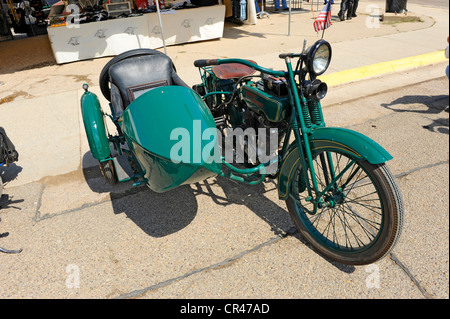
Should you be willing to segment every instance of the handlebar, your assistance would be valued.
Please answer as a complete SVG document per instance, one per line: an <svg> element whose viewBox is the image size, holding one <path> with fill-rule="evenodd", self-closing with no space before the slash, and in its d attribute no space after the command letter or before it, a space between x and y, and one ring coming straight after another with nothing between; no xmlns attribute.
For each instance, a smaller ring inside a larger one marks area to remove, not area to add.
<svg viewBox="0 0 450 319"><path fill-rule="evenodd" d="M213 65L217 65L235 63L242 64L261 72L279 77L284 77L286 72L282 71L276 71L262 67L248 60L242 59L236 59L232 58L230 59L205 59L195 60L194 62L194 66L197 67L204 67Z"/></svg>
<svg viewBox="0 0 450 319"><path fill-rule="evenodd" d="M279 58L282 59L284 59L288 57L299 57L302 55L299 53L281 53L280 55L279 53Z"/></svg>
<svg viewBox="0 0 450 319"><path fill-rule="evenodd" d="M194 62L194 66L197 67L203 67L213 65L218 65L218 59L201 59L199 60L195 60Z"/></svg>

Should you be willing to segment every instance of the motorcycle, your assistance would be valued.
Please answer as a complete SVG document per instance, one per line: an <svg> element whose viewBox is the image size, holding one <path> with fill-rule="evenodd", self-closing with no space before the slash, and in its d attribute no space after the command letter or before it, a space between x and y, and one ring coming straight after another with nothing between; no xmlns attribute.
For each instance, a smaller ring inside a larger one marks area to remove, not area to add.
<svg viewBox="0 0 450 319"><path fill-rule="evenodd" d="M105 65L100 75L100 89L109 103L111 113L103 112L97 96L84 84L85 92L81 99L81 108L86 134L93 157L99 161L100 170L110 184L132 180L134 186L144 184L156 192L166 192L182 185L194 183L213 177L222 177L251 185L262 183L268 178L276 180L279 199L286 201L287 209L300 234L322 255L337 262L354 265L370 264L387 255L398 241L403 225L403 204L400 189L386 164L392 157L384 148L366 136L348 129L326 126L320 102L327 93L327 85L317 78L328 69L332 54L331 46L326 40L319 40L306 50L306 42L301 53L285 53L278 56L285 61L286 70L278 71L259 66L256 62L242 59L204 59L193 62L200 72L201 82L191 88L181 80L171 59L158 51L146 49L132 50L118 55ZM105 122L111 120L117 132L111 135ZM120 159L126 157L127 169Z"/></svg>
<svg viewBox="0 0 450 319"><path fill-rule="evenodd" d="M4 166L8 166L14 162L18 161L18 157L19 155L15 148L14 144L11 141L6 134L4 128L0 127L0 167ZM3 190L3 183L1 175L0 176L0 197L1 197Z"/></svg>

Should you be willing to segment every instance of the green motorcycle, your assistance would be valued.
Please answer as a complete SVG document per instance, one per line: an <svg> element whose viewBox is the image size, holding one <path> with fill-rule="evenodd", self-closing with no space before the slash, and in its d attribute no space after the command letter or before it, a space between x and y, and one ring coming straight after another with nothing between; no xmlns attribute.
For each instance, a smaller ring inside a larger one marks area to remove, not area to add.
<svg viewBox="0 0 450 319"><path fill-rule="evenodd" d="M251 61L240 59L197 60L193 64L199 68L202 82L190 88L178 76L171 59L155 50L133 50L117 56L106 65L100 76L100 86L104 95L110 102L111 114L104 114L101 110L97 97L87 89L81 100L82 113L90 148L108 182L133 180L135 185L145 184L155 192L164 192L179 186L218 176L253 185L261 183L268 178L278 180L278 197L286 202L288 211L301 235L320 253L332 260L342 263L356 265L370 264L382 258L392 250L400 235L403 223L403 205L400 191L392 174L384 163L393 157L378 144L362 134L343 128L326 127L320 101L327 93L327 85L316 78L327 70L331 60L331 45L326 41L320 40L301 53L279 54L286 64L286 71L277 71L262 67ZM123 177L123 170L112 149L119 155L126 155L133 173ZM105 128L104 118L110 118L117 127L117 135L110 135ZM293 59L298 61L293 67Z"/></svg>

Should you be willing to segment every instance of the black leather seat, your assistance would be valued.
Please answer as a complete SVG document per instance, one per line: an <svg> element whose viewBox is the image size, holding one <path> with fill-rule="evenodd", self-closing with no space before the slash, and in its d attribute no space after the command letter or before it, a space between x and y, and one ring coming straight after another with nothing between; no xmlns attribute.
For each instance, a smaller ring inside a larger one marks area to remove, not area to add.
<svg viewBox="0 0 450 319"><path fill-rule="evenodd" d="M140 95L154 88L167 85L177 85L189 87L186 83L182 81L176 73L172 60L167 56L155 50L156 54L148 55L132 56L117 62L109 67L109 75L111 95L111 102L116 113L116 117L119 117L130 103Z"/></svg>

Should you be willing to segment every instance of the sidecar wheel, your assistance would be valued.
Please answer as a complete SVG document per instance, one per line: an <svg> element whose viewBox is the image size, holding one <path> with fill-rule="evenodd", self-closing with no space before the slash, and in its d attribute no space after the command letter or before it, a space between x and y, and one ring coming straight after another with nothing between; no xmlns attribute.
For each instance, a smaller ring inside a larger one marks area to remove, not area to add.
<svg viewBox="0 0 450 319"><path fill-rule="evenodd" d="M112 160L110 160L103 162L99 162L100 169L104 177L108 184L114 185L118 183L118 180L114 164Z"/></svg>
<svg viewBox="0 0 450 319"><path fill-rule="evenodd" d="M398 240L403 224L403 203L399 189L392 174L385 164L377 165L371 164L366 161L355 161L346 155L330 151L315 154L314 161L314 166L318 181L319 191L324 191L324 203L319 206L314 206L308 199L302 170L298 169L293 180L291 196L286 200L289 213L301 235L314 249L327 258L340 263L354 265L363 265L373 263L387 255L392 249ZM324 190L330 180L330 171L334 171L336 176L341 172L345 172L328 191ZM329 169L329 161L333 163L332 170Z"/></svg>

